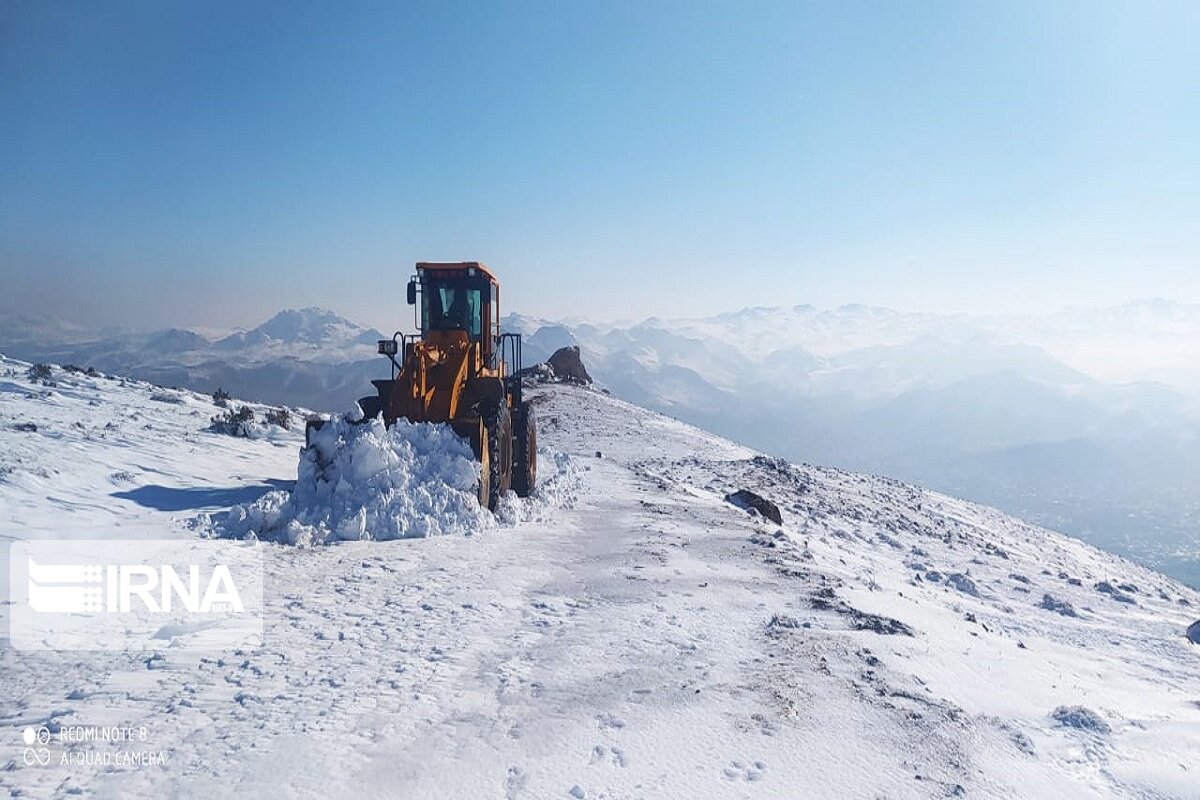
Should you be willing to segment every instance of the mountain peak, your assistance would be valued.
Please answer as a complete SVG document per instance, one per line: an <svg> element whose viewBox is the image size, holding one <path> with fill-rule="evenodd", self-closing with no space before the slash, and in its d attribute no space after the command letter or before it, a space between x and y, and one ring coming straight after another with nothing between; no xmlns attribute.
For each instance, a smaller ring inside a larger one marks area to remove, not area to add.
<svg viewBox="0 0 1200 800"><path fill-rule="evenodd" d="M265 337L282 342L319 344L331 341L354 338L365 329L327 309L313 306L300 309L286 309L279 312L263 323L247 333L247 339L259 339Z"/></svg>

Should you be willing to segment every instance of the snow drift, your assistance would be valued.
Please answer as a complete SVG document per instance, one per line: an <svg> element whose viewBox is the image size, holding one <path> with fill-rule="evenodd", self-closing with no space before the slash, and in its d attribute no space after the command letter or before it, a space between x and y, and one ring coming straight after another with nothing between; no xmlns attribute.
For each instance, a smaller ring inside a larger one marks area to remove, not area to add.
<svg viewBox="0 0 1200 800"><path fill-rule="evenodd" d="M447 426L399 421L388 430L379 419L359 424L336 418L312 434L311 446L302 451L293 492L272 491L250 504L235 506L214 528L218 535L234 538L252 537L303 546L342 540L387 540L449 534L467 535L496 524L492 515L480 507L475 496L478 469L468 444Z"/></svg>
<svg viewBox="0 0 1200 800"><path fill-rule="evenodd" d="M568 456L541 450L542 480L531 497L523 500L511 493L501 498L495 516L479 506L476 494L478 467L468 444L447 425L399 421L387 429L379 419L357 424L338 417L311 435L311 446L301 451L296 484L292 492L271 491L252 503L236 506L223 518L207 525L216 535L227 538L255 538L302 546L349 540L389 540L444 535L467 535L487 529L541 519L548 510L573 504L576 476Z"/></svg>

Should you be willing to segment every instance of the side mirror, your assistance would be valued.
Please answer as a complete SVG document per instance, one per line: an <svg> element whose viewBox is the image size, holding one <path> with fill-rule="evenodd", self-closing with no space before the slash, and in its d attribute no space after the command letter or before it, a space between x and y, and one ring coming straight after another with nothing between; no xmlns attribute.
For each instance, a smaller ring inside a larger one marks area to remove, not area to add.
<svg viewBox="0 0 1200 800"><path fill-rule="evenodd" d="M398 343L393 339L386 339L384 340L378 340L377 346L379 354L383 355L394 356L398 353Z"/></svg>
<svg viewBox="0 0 1200 800"><path fill-rule="evenodd" d="M410 280L407 286L407 305L416 305L417 285L415 280Z"/></svg>

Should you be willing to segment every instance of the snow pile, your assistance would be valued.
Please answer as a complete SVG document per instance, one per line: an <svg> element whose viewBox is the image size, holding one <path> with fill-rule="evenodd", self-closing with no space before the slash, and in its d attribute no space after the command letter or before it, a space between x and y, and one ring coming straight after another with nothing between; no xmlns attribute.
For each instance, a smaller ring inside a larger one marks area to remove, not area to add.
<svg viewBox="0 0 1200 800"><path fill-rule="evenodd" d="M469 446L447 426L399 421L388 430L379 420L358 424L336 418L312 434L311 446L302 452L294 492L270 492L249 505L235 506L215 527L215 534L231 538L257 538L304 546L338 541L367 539L386 540L449 534L467 535L496 524L492 515L480 507L475 495L479 472Z"/></svg>
<svg viewBox="0 0 1200 800"><path fill-rule="evenodd" d="M360 425L338 417L312 434L310 447L302 451L293 492L271 491L252 503L233 507L225 517L215 522L205 517L198 526L224 538L255 538L302 546L349 540L386 540L443 535L468 535L485 529L547 520L556 509L574 506L580 477L569 455L539 450L540 477L532 497L520 500L512 491L500 499L495 516L480 507L477 500L478 466L467 442L453 432L449 426L400 420L388 429L378 419Z"/></svg>
<svg viewBox="0 0 1200 800"><path fill-rule="evenodd" d="M502 526L513 526L524 523L549 521L557 509L574 507L578 498L578 488L580 484L580 475L573 459L567 454L539 448L538 455L539 476L534 490L528 498L519 498L514 491L500 497L495 512L496 519Z"/></svg>

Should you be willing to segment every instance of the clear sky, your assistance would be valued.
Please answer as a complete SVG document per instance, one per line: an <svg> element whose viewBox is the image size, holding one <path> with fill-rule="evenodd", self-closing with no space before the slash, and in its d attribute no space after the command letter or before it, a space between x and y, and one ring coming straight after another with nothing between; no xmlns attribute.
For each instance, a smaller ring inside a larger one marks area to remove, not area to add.
<svg viewBox="0 0 1200 800"><path fill-rule="evenodd" d="M1200 3L1006 2L661 2L429 3L2 2L0 13L0 310L49 313L88 323L251 325L284 306L321 305L384 329L402 315L404 284L416 260L483 260L501 275L507 309L550 316L614 318L703 314L751 305L873 303L908 309L979 311L1113 303L1150 295L1200 303Z"/></svg>

